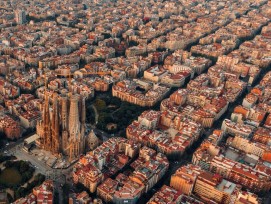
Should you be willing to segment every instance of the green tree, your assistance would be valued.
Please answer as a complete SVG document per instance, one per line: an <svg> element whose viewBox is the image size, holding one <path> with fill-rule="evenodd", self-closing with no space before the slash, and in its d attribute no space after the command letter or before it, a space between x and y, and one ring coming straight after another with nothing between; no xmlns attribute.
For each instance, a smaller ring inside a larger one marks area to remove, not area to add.
<svg viewBox="0 0 271 204"><path fill-rule="evenodd" d="M6 161L5 166L7 168L11 168L13 165L14 164L10 161Z"/></svg>
<svg viewBox="0 0 271 204"><path fill-rule="evenodd" d="M12 196L10 195L12 194L7 193L8 202L11 203L14 201Z"/></svg>
<svg viewBox="0 0 271 204"><path fill-rule="evenodd" d="M106 108L106 102L104 100L100 99L96 99L95 104L95 106L98 111L102 110Z"/></svg>
<svg viewBox="0 0 271 204"><path fill-rule="evenodd" d="M45 176L39 173L39 175L38 173L35 177L35 181L36 179L39 183L43 183L45 180Z"/></svg>
<svg viewBox="0 0 271 204"><path fill-rule="evenodd" d="M101 123L108 123L110 120L111 122L111 118L108 113L104 112L101 112L99 115L98 122Z"/></svg>
<svg viewBox="0 0 271 204"><path fill-rule="evenodd" d="M18 199L25 196L25 188L24 187L20 187L16 190L15 191L15 198Z"/></svg>
<svg viewBox="0 0 271 204"><path fill-rule="evenodd" d="M30 167L28 163L24 162L23 161L20 165L20 167L19 171L22 173L23 173L29 170L29 166Z"/></svg>
<svg viewBox="0 0 271 204"><path fill-rule="evenodd" d="M111 101L110 101L112 105L115 105L119 106L121 104L121 100L120 99L116 97L112 97Z"/></svg>
<svg viewBox="0 0 271 204"><path fill-rule="evenodd" d="M27 172L26 170L26 172L22 174L22 178L23 182L25 182L29 180L33 175L33 172L28 170Z"/></svg>
<svg viewBox="0 0 271 204"><path fill-rule="evenodd" d="M98 98L98 99L102 100L107 104L105 105L109 105L111 100L111 97L108 95L103 95Z"/></svg>

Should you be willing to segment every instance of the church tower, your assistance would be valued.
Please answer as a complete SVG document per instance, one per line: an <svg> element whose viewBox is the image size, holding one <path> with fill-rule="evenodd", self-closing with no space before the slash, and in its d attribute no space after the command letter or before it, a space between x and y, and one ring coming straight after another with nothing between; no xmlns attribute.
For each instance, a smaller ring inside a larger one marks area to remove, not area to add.
<svg viewBox="0 0 271 204"><path fill-rule="evenodd" d="M52 123L52 151L54 154L58 154L60 151L60 131L59 108L58 99L58 95L55 93L53 97L53 106Z"/></svg>
<svg viewBox="0 0 271 204"><path fill-rule="evenodd" d="M67 155L69 153L68 150L69 143L68 138L69 140L68 125L68 101L67 97L61 97L61 119L62 137L62 150L63 154Z"/></svg>
<svg viewBox="0 0 271 204"><path fill-rule="evenodd" d="M81 132L85 132L85 127L86 129L85 125L86 121L86 108L85 101L85 97L82 96L81 99L81 108L80 113L81 111L80 116L81 128Z"/></svg>
<svg viewBox="0 0 271 204"><path fill-rule="evenodd" d="M80 130L79 111L78 102L78 96L74 95L70 97L70 103L69 120L69 128L70 138L77 138L79 136Z"/></svg>
<svg viewBox="0 0 271 204"><path fill-rule="evenodd" d="M67 130L68 126L68 101L67 97L61 97L61 110L62 130Z"/></svg>
<svg viewBox="0 0 271 204"><path fill-rule="evenodd" d="M80 114L79 109L79 96L77 95L72 95L70 99L70 103L69 120L69 145L70 143L69 152L69 160L71 161L78 157L83 153L84 149L84 141L83 139L84 135L84 131L82 134L81 124L79 118ZM81 120L82 122L82 117Z"/></svg>
<svg viewBox="0 0 271 204"><path fill-rule="evenodd" d="M49 102L49 98L47 93L45 93L45 100L43 112L43 134L42 145L45 150L51 151L52 140L51 136L51 126L50 115Z"/></svg>

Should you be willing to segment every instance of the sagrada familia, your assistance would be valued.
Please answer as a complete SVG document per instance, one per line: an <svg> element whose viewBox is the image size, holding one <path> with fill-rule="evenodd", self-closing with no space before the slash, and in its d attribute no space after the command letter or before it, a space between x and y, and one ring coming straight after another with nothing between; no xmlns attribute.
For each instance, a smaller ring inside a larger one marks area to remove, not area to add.
<svg viewBox="0 0 271 204"><path fill-rule="evenodd" d="M86 115L85 98L79 95L59 96L56 92L52 99L52 105L50 108L50 102L48 94L45 94L45 100L43 106L43 110L42 119L37 124L37 134L41 137L39 142L41 148L51 152L54 154L66 156L72 161L79 158L79 156L85 153L86 147L88 143L93 144L93 138L85 137L86 125L85 126Z"/></svg>

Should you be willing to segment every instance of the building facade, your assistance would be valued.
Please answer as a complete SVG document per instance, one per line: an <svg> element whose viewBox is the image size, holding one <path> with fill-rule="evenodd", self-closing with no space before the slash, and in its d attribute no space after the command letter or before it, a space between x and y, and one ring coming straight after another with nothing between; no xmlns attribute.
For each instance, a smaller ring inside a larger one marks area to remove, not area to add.
<svg viewBox="0 0 271 204"><path fill-rule="evenodd" d="M53 102L52 106L50 106L48 94L45 94L45 101L43 107L42 121L41 119L37 125L37 133L40 137L39 143L41 148L51 152L54 154L62 154L69 157L70 162L74 160L84 153L85 149L85 99L78 95L72 95L69 97L61 97L59 98L57 94L53 94Z"/></svg>

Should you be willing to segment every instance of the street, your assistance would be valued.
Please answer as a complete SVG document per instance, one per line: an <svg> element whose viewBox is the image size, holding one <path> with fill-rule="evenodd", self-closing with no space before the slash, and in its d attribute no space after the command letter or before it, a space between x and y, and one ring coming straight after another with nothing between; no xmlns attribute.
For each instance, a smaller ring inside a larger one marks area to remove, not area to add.
<svg viewBox="0 0 271 204"><path fill-rule="evenodd" d="M5 152L3 151L8 151L13 148L17 146L18 145L22 144L23 143L25 139L29 138L29 137L34 135L36 133L31 133L26 136L20 138L15 141L10 142L8 141L7 140L4 147L0 147L0 153Z"/></svg>
<svg viewBox="0 0 271 204"><path fill-rule="evenodd" d="M24 150L23 147L23 143L19 144L15 147L9 149L7 153L8 154L10 154L16 156L18 160L21 160L30 162L35 168L37 173L40 173L46 176L46 178L51 179L55 179L63 174L67 177L71 176L69 175L73 167L73 165L65 169L55 169L48 166L45 161L40 161L37 156Z"/></svg>

